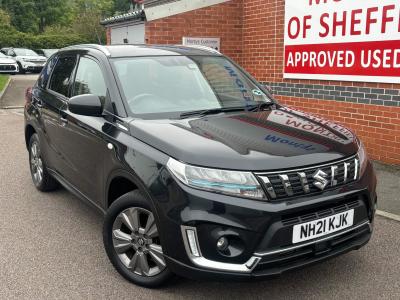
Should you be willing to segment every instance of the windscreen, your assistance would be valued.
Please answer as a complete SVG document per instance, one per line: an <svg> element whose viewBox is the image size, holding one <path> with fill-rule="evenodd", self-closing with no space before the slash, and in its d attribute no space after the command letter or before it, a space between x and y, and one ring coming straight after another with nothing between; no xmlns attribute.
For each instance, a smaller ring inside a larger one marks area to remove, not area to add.
<svg viewBox="0 0 400 300"><path fill-rule="evenodd" d="M56 49L44 49L43 51L46 56L49 57L58 52L60 50Z"/></svg>
<svg viewBox="0 0 400 300"><path fill-rule="evenodd" d="M213 56L164 56L160 57L137 57L114 59L113 63L130 111L134 115L158 114L162 117L178 115L183 112L223 108L240 107L245 109L247 105L254 105L258 103L271 101L255 82L226 58Z"/></svg>
<svg viewBox="0 0 400 300"><path fill-rule="evenodd" d="M17 56L38 56L38 54L32 50L28 49L14 49L14 53L15 52Z"/></svg>

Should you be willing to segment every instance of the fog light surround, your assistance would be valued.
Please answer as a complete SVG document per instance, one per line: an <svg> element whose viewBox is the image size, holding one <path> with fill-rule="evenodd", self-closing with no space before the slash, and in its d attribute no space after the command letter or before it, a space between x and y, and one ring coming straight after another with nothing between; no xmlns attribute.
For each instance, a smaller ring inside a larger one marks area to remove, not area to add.
<svg viewBox="0 0 400 300"><path fill-rule="evenodd" d="M195 227L181 226L182 235L185 248L188 256L191 262L195 265L202 268L215 270L222 271L242 273L251 273L261 260L261 257L256 256L252 256L246 263L242 264L238 264L226 263L217 261L209 260L202 256L199 243L197 236L197 231Z"/></svg>
<svg viewBox="0 0 400 300"><path fill-rule="evenodd" d="M186 229L186 233L189 244L189 246L191 254L197 257L201 257L198 245L197 236L196 232L192 229Z"/></svg>

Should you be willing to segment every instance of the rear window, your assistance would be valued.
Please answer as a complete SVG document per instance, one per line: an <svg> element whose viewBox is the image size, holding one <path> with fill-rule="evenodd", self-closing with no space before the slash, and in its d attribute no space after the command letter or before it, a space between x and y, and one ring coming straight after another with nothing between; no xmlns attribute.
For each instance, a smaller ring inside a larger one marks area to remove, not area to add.
<svg viewBox="0 0 400 300"><path fill-rule="evenodd" d="M50 80L49 89L67 97L69 96L69 87L71 82L72 76L73 71L75 67L77 58L74 56L66 56L59 58L56 64Z"/></svg>
<svg viewBox="0 0 400 300"><path fill-rule="evenodd" d="M58 57L55 56L49 60L43 69L39 77L38 82L38 86L42 88L46 88L46 87L52 71L57 61Z"/></svg>

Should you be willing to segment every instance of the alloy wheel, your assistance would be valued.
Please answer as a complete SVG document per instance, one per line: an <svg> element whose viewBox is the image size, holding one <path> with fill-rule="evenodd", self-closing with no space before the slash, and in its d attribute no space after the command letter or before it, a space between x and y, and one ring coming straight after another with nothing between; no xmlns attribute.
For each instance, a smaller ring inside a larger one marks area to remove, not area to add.
<svg viewBox="0 0 400 300"><path fill-rule="evenodd" d="M40 153L40 149L38 144L35 140L31 145L31 155L30 160L32 175L34 180L37 185L41 183L43 179L43 174L44 170L43 167L43 162Z"/></svg>
<svg viewBox="0 0 400 300"><path fill-rule="evenodd" d="M136 207L132 207L121 212L114 221L112 232L113 243L114 249L123 265L135 274L147 277L155 276L161 273L166 267L162 249L156 224L153 213L145 209Z"/></svg>

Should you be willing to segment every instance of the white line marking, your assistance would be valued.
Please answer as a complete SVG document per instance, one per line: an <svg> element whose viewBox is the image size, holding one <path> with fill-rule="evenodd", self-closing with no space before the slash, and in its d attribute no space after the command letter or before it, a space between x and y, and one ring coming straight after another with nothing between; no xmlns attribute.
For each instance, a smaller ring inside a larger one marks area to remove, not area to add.
<svg viewBox="0 0 400 300"><path fill-rule="evenodd" d="M5 110L20 109L25 107L23 106L7 106L5 107L1 108Z"/></svg>
<svg viewBox="0 0 400 300"><path fill-rule="evenodd" d="M395 214L390 213L378 210L376 212L377 215L388 218L393 220L398 221L400 222L400 216Z"/></svg>

